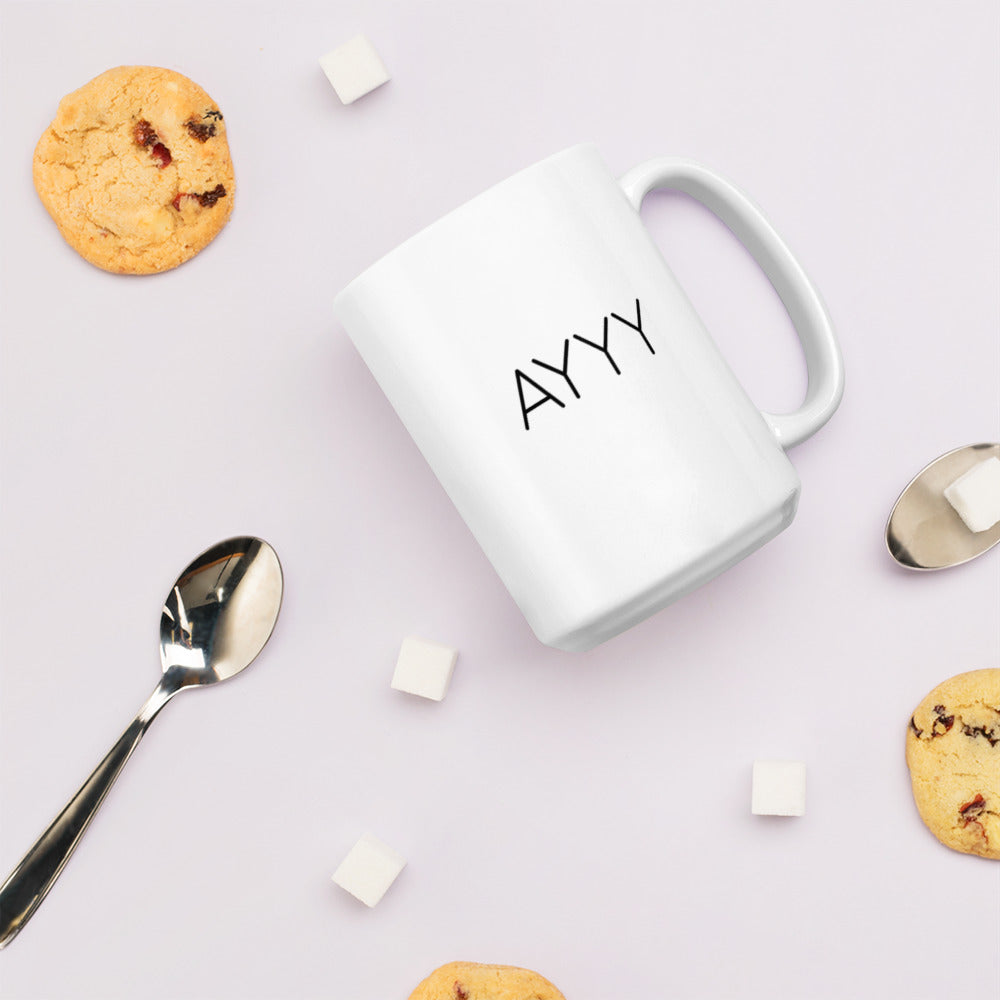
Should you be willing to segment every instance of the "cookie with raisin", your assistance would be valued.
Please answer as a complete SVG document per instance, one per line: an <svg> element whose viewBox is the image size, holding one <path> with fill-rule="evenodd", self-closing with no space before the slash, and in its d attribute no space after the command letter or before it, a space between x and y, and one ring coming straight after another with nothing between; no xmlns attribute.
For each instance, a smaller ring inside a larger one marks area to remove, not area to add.
<svg viewBox="0 0 1000 1000"><path fill-rule="evenodd" d="M565 1000L563 994L545 978L532 971L518 967L458 961L446 964L437 969L421 982L412 993L409 1000Z"/></svg>
<svg viewBox="0 0 1000 1000"><path fill-rule="evenodd" d="M916 806L925 824L942 843L956 851L1000 860L1000 669L983 669L956 675L933 689L920 703L910 720L906 741L906 754Z"/></svg>
<svg viewBox="0 0 1000 1000"><path fill-rule="evenodd" d="M33 176L37 193L66 241L86 260L107 271L123 274L151 274L174 268L197 254L220 232L230 217L236 188L224 117L214 101L198 84L173 70L147 66L121 66L104 72L61 100L53 121L41 136L34 153Z"/></svg>

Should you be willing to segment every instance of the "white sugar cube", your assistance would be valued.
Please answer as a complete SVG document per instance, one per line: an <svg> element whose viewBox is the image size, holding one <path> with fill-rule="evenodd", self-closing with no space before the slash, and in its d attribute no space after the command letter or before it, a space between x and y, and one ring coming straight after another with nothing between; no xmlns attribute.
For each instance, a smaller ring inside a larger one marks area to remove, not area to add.
<svg viewBox="0 0 1000 1000"><path fill-rule="evenodd" d="M458 650L442 644L409 636L403 640L390 686L394 689L440 702L447 692L458 655Z"/></svg>
<svg viewBox="0 0 1000 1000"><path fill-rule="evenodd" d="M802 816L805 812L806 767L803 762L778 760L757 760L753 763L751 812L756 815Z"/></svg>
<svg viewBox="0 0 1000 1000"><path fill-rule="evenodd" d="M956 511L971 532L981 532L992 528L1000 519L1000 458L990 457L974 466L944 490L944 496Z"/></svg>
<svg viewBox="0 0 1000 1000"><path fill-rule="evenodd" d="M365 834L355 844L333 874L332 880L369 907L374 907L381 899L407 863L401 855L369 834Z"/></svg>
<svg viewBox="0 0 1000 1000"><path fill-rule="evenodd" d="M349 104L387 82L390 78L386 68L374 47L366 36L358 35L320 58L319 63L343 104Z"/></svg>

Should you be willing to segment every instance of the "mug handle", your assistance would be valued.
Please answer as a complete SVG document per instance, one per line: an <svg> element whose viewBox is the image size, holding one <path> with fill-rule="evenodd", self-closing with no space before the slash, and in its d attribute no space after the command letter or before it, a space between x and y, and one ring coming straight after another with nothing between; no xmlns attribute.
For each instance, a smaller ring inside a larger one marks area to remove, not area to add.
<svg viewBox="0 0 1000 1000"><path fill-rule="evenodd" d="M637 212L646 195L655 188L669 188L693 197L720 218L749 252L773 285L792 322L804 351L807 373L807 390L802 405L794 412L783 414L762 413L783 449L787 449L805 440L821 428L835 411L842 397L844 384L843 362L829 316L818 293L789 249L762 213L745 194L729 182L699 164L676 158L658 158L636 165L618 180Z"/></svg>

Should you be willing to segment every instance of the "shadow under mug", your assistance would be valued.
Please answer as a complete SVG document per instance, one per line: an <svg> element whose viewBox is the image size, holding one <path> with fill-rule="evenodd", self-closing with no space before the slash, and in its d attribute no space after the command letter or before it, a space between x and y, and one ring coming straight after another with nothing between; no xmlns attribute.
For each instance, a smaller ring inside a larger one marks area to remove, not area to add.
<svg viewBox="0 0 1000 1000"><path fill-rule="evenodd" d="M403 243L349 284L335 299L334 312L541 642L568 651L585 650L630 627L718 574L782 531L794 517L801 484L784 451L819 430L838 406L843 390L843 365L827 312L809 279L768 221L741 191L701 165L673 158L651 159L616 180L591 144L558 153L496 185ZM653 188L669 188L695 197L719 217L757 260L787 309L804 350L808 390L799 409L782 415L759 412L731 371L639 218L640 202Z"/></svg>

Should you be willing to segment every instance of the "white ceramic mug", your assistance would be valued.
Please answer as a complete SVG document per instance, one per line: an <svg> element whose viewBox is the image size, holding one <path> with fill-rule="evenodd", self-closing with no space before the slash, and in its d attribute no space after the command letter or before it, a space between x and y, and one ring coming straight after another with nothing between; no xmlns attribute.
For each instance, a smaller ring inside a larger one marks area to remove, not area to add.
<svg viewBox="0 0 1000 1000"><path fill-rule="evenodd" d="M757 208L735 187L700 165L676 159L649 160L616 180L590 144L561 152L503 181L405 242L348 285L335 299L336 315L542 643L566 650L585 650L633 625L730 566L787 527L794 516L801 484L784 451L824 425L839 403L843 385L842 361L827 312L801 267ZM658 186L686 192L715 212L751 252L780 295L804 347L809 385L801 408L784 416L759 412L735 378L640 220L638 209L646 193Z"/></svg>

